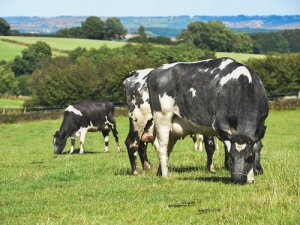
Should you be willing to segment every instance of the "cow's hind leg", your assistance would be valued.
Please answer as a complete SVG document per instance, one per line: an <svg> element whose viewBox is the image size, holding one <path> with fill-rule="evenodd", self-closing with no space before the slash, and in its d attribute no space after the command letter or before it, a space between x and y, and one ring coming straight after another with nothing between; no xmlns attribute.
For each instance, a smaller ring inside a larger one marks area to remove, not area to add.
<svg viewBox="0 0 300 225"><path fill-rule="evenodd" d="M168 151L167 149L168 158L169 158L172 151L178 139L178 138L172 135L172 133L170 133L168 145ZM157 176L162 176L162 172L161 165L160 163L157 173Z"/></svg>
<svg viewBox="0 0 300 225"><path fill-rule="evenodd" d="M118 133L116 127L116 123L114 123L114 124L111 128L113 135L115 139L117 149L117 153L118 152L122 151L120 149L118 138Z"/></svg>
<svg viewBox="0 0 300 225"><path fill-rule="evenodd" d="M105 152L106 154L109 150L108 148L109 142L109 130L102 130L103 138L104 136L105 146Z"/></svg>

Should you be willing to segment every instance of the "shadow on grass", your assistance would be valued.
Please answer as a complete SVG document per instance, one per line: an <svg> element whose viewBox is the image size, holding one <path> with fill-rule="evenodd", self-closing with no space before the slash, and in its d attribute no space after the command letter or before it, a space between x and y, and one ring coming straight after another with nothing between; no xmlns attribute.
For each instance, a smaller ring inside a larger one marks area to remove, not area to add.
<svg viewBox="0 0 300 225"><path fill-rule="evenodd" d="M107 154L111 153L111 151L107 152L101 151L102 150L97 151L93 151L85 150L83 154L83 155L86 154ZM74 149L73 153L71 154L81 154L79 153L80 149L78 148L79 149ZM70 154L69 151L63 151L61 154L63 155Z"/></svg>
<svg viewBox="0 0 300 225"><path fill-rule="evenodd" d="M187 181L189 180L205 182L214 182L218 183L221 182L225 184L231 184L230 180L230 176L226 177L218 176L210 177L212 176L201 176L203 177L199 177L191 178L193 177L178 178L176 179L181 180Z"/></svg>

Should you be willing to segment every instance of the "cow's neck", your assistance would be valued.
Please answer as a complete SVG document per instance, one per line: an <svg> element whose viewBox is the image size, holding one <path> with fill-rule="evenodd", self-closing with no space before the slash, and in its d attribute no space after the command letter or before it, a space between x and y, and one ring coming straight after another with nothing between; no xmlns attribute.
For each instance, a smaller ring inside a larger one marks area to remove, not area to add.
<svg viewBox="0 0 300 225"><path fill-rule="evenodd" d="M80 130L79 129L76 125L75 123L72 123L64 121L63 122L60 128L59 132L60 136L61 134L65 139L69 137L73 134L74 131Z"/></svg>

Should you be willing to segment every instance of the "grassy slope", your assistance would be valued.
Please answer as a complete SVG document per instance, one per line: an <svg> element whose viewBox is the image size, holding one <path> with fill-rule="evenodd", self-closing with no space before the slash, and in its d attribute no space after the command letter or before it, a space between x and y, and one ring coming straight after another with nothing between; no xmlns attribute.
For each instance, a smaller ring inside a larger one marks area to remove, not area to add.
<svg viewBox="0 0 300 225"><path fill-rule="evenodd" d="M0 108L8 108L6 107L13 108L17 108L22 107L22 106L24 102L25 101L20 100L16 100L4 99L0 99Z"/></svg>
<svg viewBox="0 0 300 225"><path fill-rule="evenodd" d="M39 37L26 37L0 36L0 38L3 38L30 44L36 43L38 41L43 41L49 44L53 48L64 50L72 50L78 47L84 47L88 49L93 48L98 48L105 44L106 45L111 48L120 47L126 44L126 42L119 42L105 41L97 40L81 39L61 38ZM10 60L14 58L14 56L18 54L21 55L21 50L25 47L20 45L8 43L0 41L0 50L4 47L5 54L0 51L0 60ZM216 55L218 57L230 57L242 62L246 60L250 57L263 57L263 55L259 55L240 53L229 53L217 52ZM61 53L52 52L55 55L60 55Z"/></svg>
<svg viewBox="0 0 300 225"><path fill-rule="evenodd" d="M299 110L293 111L271 111L267 120L268 130L263 141L262 162L265 171L264 175L256 177L256 183L252 185L233 185L229 183L230 174L223 169L224 154L222 146L216 151L214 159L217 174L208 174L204 169L206 159L205 152L198 153L194 150L192 141L188 137L177 143L169 161L169 168L171 176L166 180L155 176L158 163L157 156L153 146L149 146L149 158L154 168L149 171L143 171L137 176L131 176L128 156L124 142L128 131L128 117L117 117L118 129L122 153L117 153L112 135L110 141L110 153L104 154L104 141L100 133L88 133L85 147L86 154L70 154L53 155L52 138L54 133L59 127L62 120L44 121L0 125L1 146L0 163L0 221L4 224L186 224L300 224L300 190L299 157L300 141L297 135L300 131ZM68 140L65 153L70 145L70 140ZM80 145L76 142L76 149Z"/></svg>
<svg viewBox="0 0 300 225"><path fill-rule="evenodd" d="M8 60L13 60L17 55L21 56L21 51L27 46L18 45L11 43L0 41L0 61L3 60L10 61Z"/></svg>

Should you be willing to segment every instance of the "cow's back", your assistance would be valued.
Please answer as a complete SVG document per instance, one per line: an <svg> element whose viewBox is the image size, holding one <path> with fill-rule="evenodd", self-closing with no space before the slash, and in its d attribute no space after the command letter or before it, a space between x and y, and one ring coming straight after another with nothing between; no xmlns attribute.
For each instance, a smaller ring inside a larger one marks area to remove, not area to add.
<svg viewBox="0 0 300 225"><path fill-rule="evenodd" d="M178 63L162 65L151 72L148 77L148 86L152 111L161 112L169 112L172 107L174 112L180 117L186 119L199 126L211 127L219 116L218 125L223 126L229 129L228 122L232 125L237 125L237 120L241 120L246 121L245 124L239 123L239 130L247 129L249 130L247 126L259 126L258 123L262 123L267 116L268 112L268 105L265 91L261 82L252 69L229 58L223 58L214 60L206 60L193 63ZM211 136L211 133L205 135ZM164 95L166 97L164 102ZM227 117L222 119L221 117Z"/></svg>
<svg viewBox="0 0 300 225"><path fill-rule="evenodd" d="M79 110L82 114L81 118L80 116L81 122L81 126L85 126L83 127L90 126L92 122L93 127L94 126L100 127L104 125L107 120L113 120L109 122L115 122L114 115L114 105L112 102L106 101L85 101L74 104L73 103L73 107Z"/></svg>

